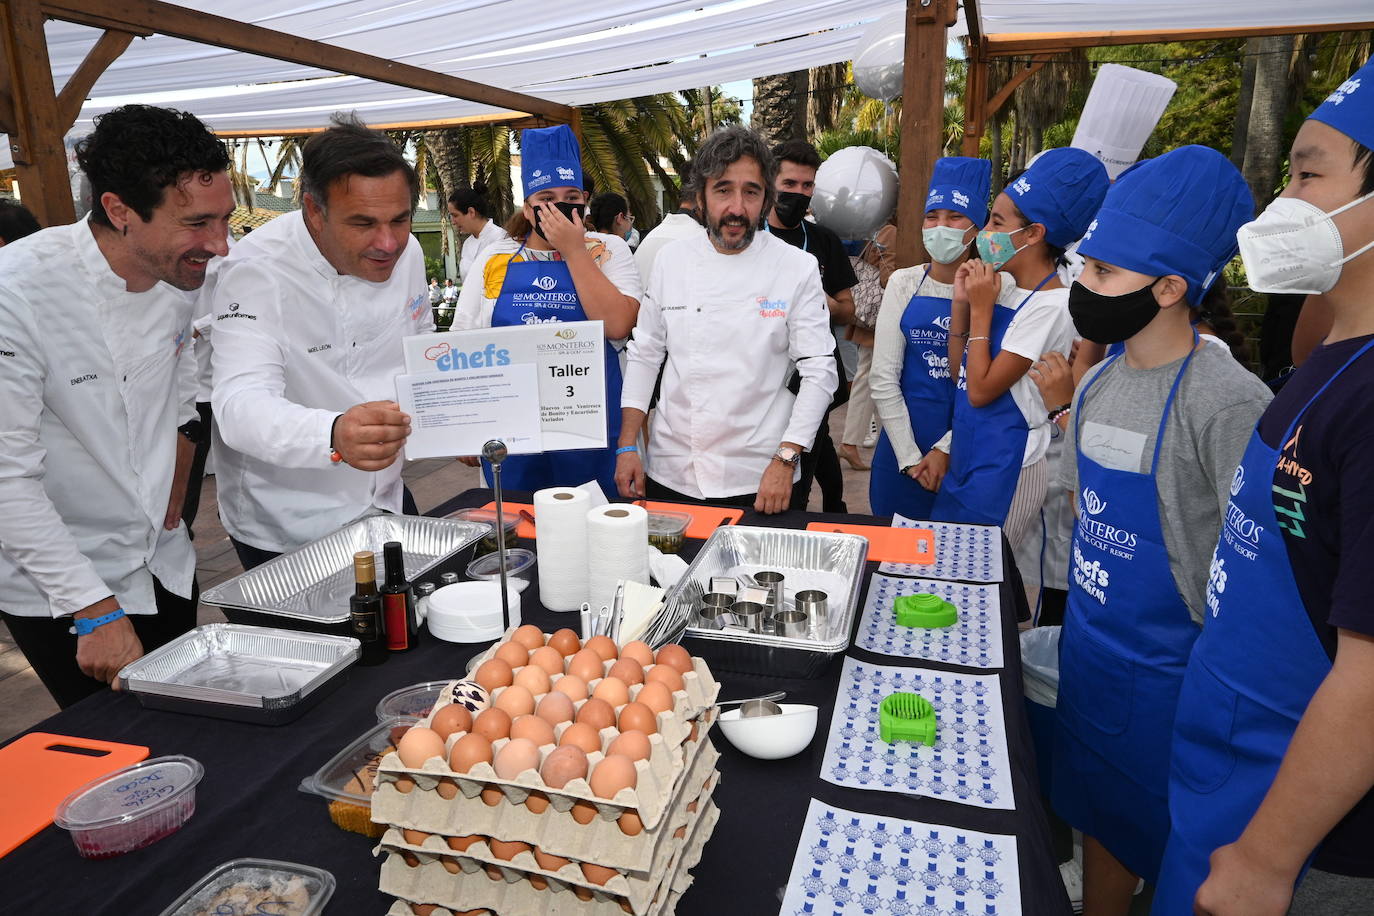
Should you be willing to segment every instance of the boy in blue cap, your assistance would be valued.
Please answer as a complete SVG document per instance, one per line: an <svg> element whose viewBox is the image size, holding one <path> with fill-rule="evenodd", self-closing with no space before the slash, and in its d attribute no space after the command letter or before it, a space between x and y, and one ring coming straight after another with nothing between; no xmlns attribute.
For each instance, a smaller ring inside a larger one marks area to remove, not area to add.
<svg viewBox="0 0 1374 916"><path fill-rule="evenodd" d="M1220 152L1190 145L1151 160L1114 184L1079 247L1085 270L1069 292L1069 310L1083 339L1105 345L1124 343L1124 352L1089 370L1074 397L1071 367L1058 351L1047 352L1031 371L1048 409L1070 438L1060 485L1077 495L1078 515L1071 551L1068 600L1061 641L1052 800L1058 814L1083 832L1084 912L1126 914L1139 878L1156 882L1169 830L1168 801L1169 741L1184 667L1204 620L1209 551L1220 528L1230 482L1255 422L1270 399L1269 389L1222 348L1202 342L1191 323L1204 304L1226 294L1220 272L1236 252L1235 231L1253 214L1253 199L1242 176Z"/></svg>
<svg viewBox="0 0 1374 916"><path fill-rule="evenodd" d="M875 333L874 353L869 385L883 428L874 454L870 488L870 505L874 516L899 514L912 519L928 518L936 494L916 479L921 458L950 430L955 390L949 367L948 335L956 271L971 255L975 236L987 221L992 166L989 160L947 156L936 161L928 191L922 236L929 263L894 271L887 283Z"/></svg>
<svg viewBox="0 0 1374 916"><path fill-rule="evenodd" d="M507 227L511 238L495 241L474 264L460 296L451 329L599 319L604 322L608 445L604 447L510 456L503 465L504 484L513 489L531 491L553 486L577 486L595 479L607 494L615 493L615 443L620 430L622 377L618 353L635 325L643 286L630 249L622 237L584 230L586 205L579 143L567 124L521 132L521 166L525 195L524 205ZM464 462L476 467L477 458L463 458ZM483 468L490 483L490 467Z"/></svg>
<svg viewBox="0 0 1374 916"><path fill-rule="evenodd" d="M1334 317L1330 333L1279 392L1261 419L1229 488L1230 498L1213 561L1206 599L1209 617L1188 662L1175 723L1169 791L1172 826L1153 912L1232 914L1369 912L1374 870L1374 730L1370 726L1374 677L1374 442L1374 355L1374 74L1371 62L1338 87L1299 129L1291 149L1291 180L1281 196L1238 235L1251 288L1261 292L1320 294Z"/></svg>

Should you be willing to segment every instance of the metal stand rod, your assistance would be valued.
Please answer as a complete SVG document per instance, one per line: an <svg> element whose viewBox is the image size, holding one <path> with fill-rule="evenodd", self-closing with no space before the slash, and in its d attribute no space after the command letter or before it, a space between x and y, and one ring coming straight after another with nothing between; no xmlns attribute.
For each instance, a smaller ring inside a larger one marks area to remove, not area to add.
<svg viewBox="0 0 1374 916"><path fill-rule="evenodd" d="M497 524L498 554L503 627L503 633L508 631L511 623L507 590L507 559L501 479L501 464L508 455L507 447L499 440L490 440L483 446L483 455L492 465Z"/></svg>

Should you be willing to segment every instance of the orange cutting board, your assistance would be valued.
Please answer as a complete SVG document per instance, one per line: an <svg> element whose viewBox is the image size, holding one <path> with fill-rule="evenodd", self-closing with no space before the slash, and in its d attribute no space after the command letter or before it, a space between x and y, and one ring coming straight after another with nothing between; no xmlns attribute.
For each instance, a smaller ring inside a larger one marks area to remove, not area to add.
<svg viewBox="0 0 1374 916"><path fill-rule="evenodd" d="M685 535L690 538L704 540L708 539L716 528L724 524L735 525L745 512L739 508L700 506L666 502L638 501L640 505L650 512L673 512L693 516ZM518 514L523 510L535 515L534 507L529 504L505 502L502 507L505 513ZM520 538L535 538L535 525L523 517L516 532ZM495 503L491 502L481 508L495 510Z"/></svg>
<svg viewBox="0 0 1374 916"><path fill-rule="evenodd" d="M146 759L150 753L148 748L105 741L44 733L29 733L0 749L0 856L6 855L51 823L58 805L74 790L106 774Z"/></svg>
<svg viewBox="0 0 1374 916"><path fill-rule="evenodd" d="M933 564L935 560L934 544L935 540L934 532L927 529L811 522L806 529L812 531L847 533L864 537L869 540L868 561L919 564Z"/></svg>

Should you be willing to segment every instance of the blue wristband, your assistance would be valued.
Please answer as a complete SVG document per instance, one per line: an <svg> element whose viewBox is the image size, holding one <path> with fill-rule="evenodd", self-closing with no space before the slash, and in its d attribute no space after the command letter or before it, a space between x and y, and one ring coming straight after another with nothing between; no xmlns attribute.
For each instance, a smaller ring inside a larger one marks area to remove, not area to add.
<svg viewBox="0 0 1374 916"><path fill-rule="evenodd" d="M78 619L74 620L75 625L69 629L69 632L80 636L88 635L101 626L115 621L126 616L123 608L118 608L110 613L96 618L84 619Z"/></svg>
<svg viewBox="0 0 1374 916"><path fill-rule="evenodd" d="M636 453L639 451L637 445L632 445L628 446L618 447L615 452L616 456L627 453Z"/></svg>

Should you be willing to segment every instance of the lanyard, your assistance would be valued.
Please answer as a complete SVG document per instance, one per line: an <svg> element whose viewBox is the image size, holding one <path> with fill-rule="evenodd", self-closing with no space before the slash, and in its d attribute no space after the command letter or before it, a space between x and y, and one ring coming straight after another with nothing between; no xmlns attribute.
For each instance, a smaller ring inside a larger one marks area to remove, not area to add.
<svg viewBox="0 0 1374 916"><path fill-rule="evenodd" d="M809 252L809 232L806 228L806 221L804 218L800 224L803 234L803 244L800 249L805 252ZM766 219L764 222L764 229L772 235L771 225Z"/></svg>

